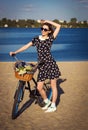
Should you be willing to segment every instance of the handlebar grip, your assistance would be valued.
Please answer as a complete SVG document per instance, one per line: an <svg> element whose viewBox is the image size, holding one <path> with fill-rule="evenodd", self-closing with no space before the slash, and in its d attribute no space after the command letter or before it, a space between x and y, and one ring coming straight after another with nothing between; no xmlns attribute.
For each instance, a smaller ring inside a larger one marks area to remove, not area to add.
<svg viewBox="0 0 88 130"><path fill-rule="evenodd" d="M16 55L17 54L12 54L12 57L15 57Z"/></svg>
<svg viewBox="0 0 88 130"><path fill-rule="evenodd" d="M17 61L18 61L18 57L17 59L16 54L12 54L12 57Z"/></svg>

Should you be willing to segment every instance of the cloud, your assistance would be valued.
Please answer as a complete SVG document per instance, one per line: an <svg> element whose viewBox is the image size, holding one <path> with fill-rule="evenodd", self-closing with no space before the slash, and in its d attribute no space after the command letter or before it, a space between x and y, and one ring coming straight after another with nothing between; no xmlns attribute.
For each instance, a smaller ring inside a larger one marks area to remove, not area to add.
<svg viewBox="0 0 88 130"><path fill-rule="evenodd" d="M26 5L22 8L20 9L26 12L30 12L34 10L35 8L31 3L30 5Z"/></svg>
<svg viewBox="0 0 88 130"><path fill-rule="evenodd" d="M88 3L88 0L77 0L81 3Z"/></svg>
<svg viewBox="0 0 88 130"><path fill-rule="evenodd" d="M87 9L88 9L88 0L77 0L78 3L81 4L81 7Z"/></svg>
<svg viewBox="0 0 88 130"><path fill-rule="evenodd" d="M88 9L88 5L83 6Z"/></svg>

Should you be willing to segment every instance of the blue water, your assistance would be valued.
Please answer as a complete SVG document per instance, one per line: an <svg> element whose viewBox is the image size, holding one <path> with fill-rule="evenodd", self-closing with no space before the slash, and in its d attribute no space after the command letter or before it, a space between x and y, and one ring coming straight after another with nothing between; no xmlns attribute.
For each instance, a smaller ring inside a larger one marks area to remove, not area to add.
<svg viewBox="0 0 88 130"><path fill-rule="evenodd" d="M61 28L60 32L58 36L54 42L52 46L51 52L56 61L87 61L88 59L88 28ZM37 28L0 28L0 61L14 61L14 59L13 58L9 56L9 52L12 51L14 51L18 49L22 46L26 44L27 43L32 40L32 38L36 36L41 34L41 30L39 28L35 29ZM17 54L17 57L22 60L27 61L37 61L37 55L36 48L34 47L32 47L27 50L19 54Z"/></svg>

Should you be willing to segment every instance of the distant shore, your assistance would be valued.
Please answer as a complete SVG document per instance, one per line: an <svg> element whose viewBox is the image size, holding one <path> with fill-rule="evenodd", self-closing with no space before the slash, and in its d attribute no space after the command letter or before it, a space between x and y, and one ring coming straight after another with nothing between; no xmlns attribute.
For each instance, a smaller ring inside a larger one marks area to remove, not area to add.
<svg viewBox="0 0 88 130"><path fill-rule="evenodd" d="M4 28L11 27L16 27L20 28L18 27L23 28L31 28L29 27L34 28L36 28L41 26L42 25L35 20L31 19L25 19L27 20L23 19L21 19L15 20L17 19L12 20L5 18L2 19L0 19L0 27L6 27ZM59 19L52 20L55 22L61 24L61 27L66 28L88 28L88 21L87 20L83 21L79 21L75 18L71 18L69 22L65 20L57 20Z"/></svg>

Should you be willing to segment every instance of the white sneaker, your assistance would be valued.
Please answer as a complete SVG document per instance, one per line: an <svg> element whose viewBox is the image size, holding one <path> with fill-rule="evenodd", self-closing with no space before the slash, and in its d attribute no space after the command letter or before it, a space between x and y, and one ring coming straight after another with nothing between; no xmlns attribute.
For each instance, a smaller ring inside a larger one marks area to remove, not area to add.
<svg viewBox="0 0 88 130"><path fill-rule="evenodd" d="M45 112L45 113L49 112L53 112L56 111L56 107L53 107L52 106L48 107L48 108Z"/></svg>
<svg viewBox="0 0 88 130"><path fill-rule="evenodd" d="M48 103L46 103L44 107L41 108L44 110L45 110L50 106L51 102L49 99Z"/></svg>

